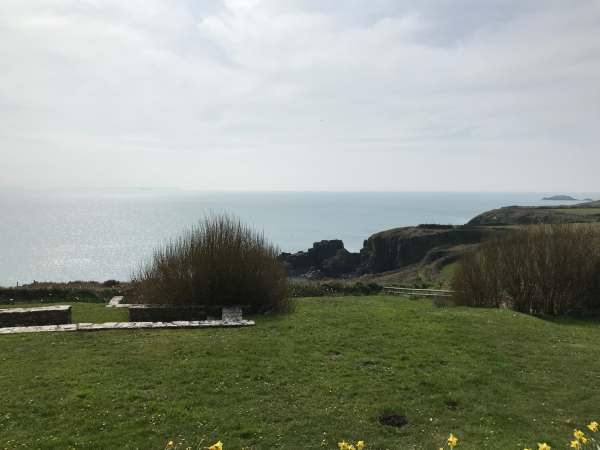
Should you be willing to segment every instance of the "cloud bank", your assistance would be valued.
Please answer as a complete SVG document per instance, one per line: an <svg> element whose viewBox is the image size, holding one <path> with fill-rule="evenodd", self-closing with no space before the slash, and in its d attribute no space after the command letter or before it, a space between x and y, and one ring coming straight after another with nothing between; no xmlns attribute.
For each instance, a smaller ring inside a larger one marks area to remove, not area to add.
<svg viewBox="0 0 600 450"><path fill-rule="evenodd" d="M280 0L170 1L148 0L4 0L0 6L0 186L54 187L85 186L163 186L215 190L443 190L600 191L597 172L600 162L600 2L593 0L487 0L392 0Z"/></svg>

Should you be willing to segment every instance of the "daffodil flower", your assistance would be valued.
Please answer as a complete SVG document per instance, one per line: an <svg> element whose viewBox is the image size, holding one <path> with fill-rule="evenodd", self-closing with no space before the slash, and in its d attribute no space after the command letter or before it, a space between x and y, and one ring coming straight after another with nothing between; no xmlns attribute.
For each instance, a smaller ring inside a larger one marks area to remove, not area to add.
<svg viewBox="0 0 600 450"><path fill-rule="evenodd" d="M538 443L538 450L551 450L551 448L548 444L544 442L545 443Z"/></svg>
<svg viewBox="0 0 600 450"><path fill-rule="evenodd" d="M339 450L349 450L349 444L345 441L341 441L343 442L339 442L338 445Z"/></svg>
<svg viewBox="0 0 600 450"><path fill-rule="evenodd" d="M223 443L220 441L218 441L218 442L209 447L208 450L223 450Z"/></svg>
<svg viewBox="0 0 600 450"><path fill-rule="evenodd" d="M448 444L449 448L453 448L457 445L458 439L451 433L447 440Z"/></svg>
<svg viewBox="0 0 600 450"><path fill-rule="evenodd" d="M587 426L588 429L593 432L597 432L599 428L599 423L596 421L591 421Z"/></svg>

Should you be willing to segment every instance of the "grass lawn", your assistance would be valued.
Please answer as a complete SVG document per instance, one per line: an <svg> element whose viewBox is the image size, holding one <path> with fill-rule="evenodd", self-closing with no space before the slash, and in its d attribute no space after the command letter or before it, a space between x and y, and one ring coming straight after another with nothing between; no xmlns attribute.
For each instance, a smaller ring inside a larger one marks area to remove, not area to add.
<svg viewBox="0 0 600 450"><path fill-rule="evenodd" d="M503 310L436 308L427 300L408 300L392 296L301 299L294 314L276 317L256 317L256 327L238 329L113 331L93 333L55 333L0 336L0 448L43 448L162 449L169 438L199 449L221 438L227 449L334 449L341 439L365 439L369 449L439 449L450 431L460 438L458 449L521 449L546 440L554 448L566 448L572 428L600 418L600 359L598 353L600 322L565 319L548 321ZM103 321L123 311L105 310L102 305L87 304L74 307L75 321ZM406 415L409 424L399 429L380 425L376 418L382 412Z"/></svg>

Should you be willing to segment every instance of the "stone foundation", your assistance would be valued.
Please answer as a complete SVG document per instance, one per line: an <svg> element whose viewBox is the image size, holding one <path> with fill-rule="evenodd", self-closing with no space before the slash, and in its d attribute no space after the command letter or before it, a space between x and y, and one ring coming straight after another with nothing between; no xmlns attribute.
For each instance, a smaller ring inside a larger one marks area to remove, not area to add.
<svg viewBox="0 0 600 450"><path fill-rule="evenodd" d="M232 328L254 326L256 322L247 320L235 321L226 321L218 320L216 321L186 321L164 322L115 322L94 324L90 323L69 324L61 325L31 326L0 328L0 335L9 334L48 332L86 332L117 330L133 330L156 329L192 329L215 328Z"/></svg>
<svg viewBox="0 0 600 450"><path fill-rule="evenodd" d="M71 324L71 306L65 305L29 308L12 308L0 309L0 328L5 327L32 326L57 325L62 324Z"/></svg>
<svg viewBox="0 0 600 450"><path fill-rule="evenodd" d="M209 312L205 306L187 306L165 305L129 305L129 320L132 322L162 322L185 321L203 321L207 319Z"/></svg>

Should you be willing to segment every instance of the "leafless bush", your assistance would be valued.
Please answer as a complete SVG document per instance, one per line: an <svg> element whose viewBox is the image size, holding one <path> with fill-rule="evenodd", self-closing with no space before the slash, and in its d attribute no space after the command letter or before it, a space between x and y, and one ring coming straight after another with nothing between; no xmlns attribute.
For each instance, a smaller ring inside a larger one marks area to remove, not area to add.
<svg viewBox="0 0 600 450"><path fill-rule="evenodd" d="M504 304L516 310L527 313L556 315L574 311L590 311L600 307L600 230L594 226L574 225L539 225L517 230L504 238L484 243L478 252L467 256L459 263L452 282L455 293L455 302L462 305L496 307Z"/></svg>
<svg viewBox="0 0 600 450"><path fill-rule="evenodd" d="M135 300L141 303L158 304L172 304L213 306L246 305L256 312L281 311L287 308L287 276L285 267L277 259L278 249L266 240L264 236L229 215L219 215L202 220L199 225L155 252L150 262L142 267L133 278Z"/></svg>

